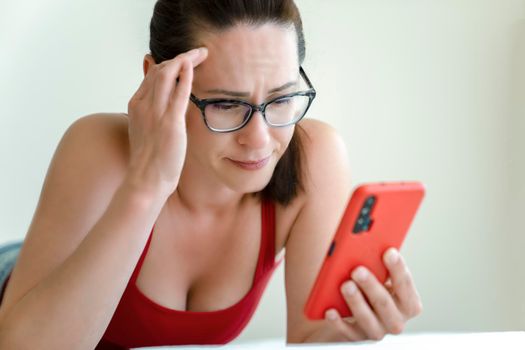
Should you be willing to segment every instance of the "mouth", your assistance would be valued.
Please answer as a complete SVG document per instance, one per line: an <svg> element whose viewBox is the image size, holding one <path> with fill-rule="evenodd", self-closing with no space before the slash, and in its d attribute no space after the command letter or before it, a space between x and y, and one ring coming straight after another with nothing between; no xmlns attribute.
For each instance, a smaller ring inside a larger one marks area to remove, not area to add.
<svg viewBox="0 0 525 350"><path fill-rule="evenodd" d="M269 161L271 157L272 156L268 156L268 157L257 160L235 160L228 158L227 159L237 166L245 170L258 170L264 167Z"/></svg>

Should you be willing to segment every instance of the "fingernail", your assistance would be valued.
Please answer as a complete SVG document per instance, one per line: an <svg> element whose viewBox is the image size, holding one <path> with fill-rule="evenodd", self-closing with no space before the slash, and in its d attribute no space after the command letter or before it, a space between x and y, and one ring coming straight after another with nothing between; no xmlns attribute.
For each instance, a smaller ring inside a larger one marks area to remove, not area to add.
<svg viewBox="0 0 525 350"><path fill-rule="evenodd" d="M203 47L199 47L201 48L195 48L191 50L188 51L188 54L191 55L199 55L207 51L207 48Z"/></svg>
<svg viewBox="0 0 525 350"><path fill-rule="evenodd" d="M363 267L358 267L352 274L352 278L357 281L361 281L361 282L366 280L368 276L368 271Z"/></svg>
<svg viewBox="0 0 525 350"><path fill-rule="evenodd" d="M325 316L328 320L332 320L332 321L337 319L337 314L335 310L331 309L327 311Z"/></svg>
<svg viewBox="0 0 525 350"><path fill-rule="evenodd" d="M205 47L201 47L197 49L199 52L199 54L203 54L207 52L209 50Z"/></svg>
<svg viewBox="0 0 525 350"><path fill-rule="evenodd" d="M351 282L349 282L344 285L343 284L342 292L348 296L354 295L357 289L355 283Z"/></svg>
<svg viewBox="0 0 525 350"><path fill-rule="evenodd" d="M399 258L399 254L397 250L394 248L390 248L387 252L385 258L387 264L392 265L398 262Z"/></svg>

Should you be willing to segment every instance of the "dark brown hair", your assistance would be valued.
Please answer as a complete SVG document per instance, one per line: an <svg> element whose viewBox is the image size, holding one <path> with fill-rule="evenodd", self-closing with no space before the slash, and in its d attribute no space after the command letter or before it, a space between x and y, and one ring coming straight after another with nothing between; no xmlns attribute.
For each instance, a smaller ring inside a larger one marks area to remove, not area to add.
<svg viewBox="0 0 525 350"><path fill-rule="evenodd" d="M153 59L157 64L198 46L198 35L203 31L221 31L226 30L238 24L261 25L267 23L273 23L284 26L294 26L297 38L297 49L299 64L304 61L305 53L305 44L301 18L298 10L293 0L158 0L155 5L150 25L150 41L149 46ZM261 191L264 197L286 205L303 189L302 182L302 154L301 135L305 132L297 124L294 133L287 149L277 164L271 179L267 186Z"/></svg>

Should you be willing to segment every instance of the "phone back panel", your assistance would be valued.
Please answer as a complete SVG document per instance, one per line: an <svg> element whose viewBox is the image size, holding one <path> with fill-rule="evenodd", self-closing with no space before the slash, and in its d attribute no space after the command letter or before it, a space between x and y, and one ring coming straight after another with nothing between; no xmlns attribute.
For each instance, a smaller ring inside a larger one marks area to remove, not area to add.
<svg viewBox="0 0 525 350"><path fill-rule="evenodd" d="M326 310L330 308L336 308L342 317L352 316L340 291L341 284L350 279L351 273L355 268L362 265L368 268L378 279L383 284L388 277L388 272L382 261L383 254L390 247L400 248L422 199L425 191L423 185L418 182L392 182L388 183L365 184L358 187L351 197L315 283L305 306L305 315L311 319L323 319ZM367 229L355 234L356 224L364 212L369 210ZM367 201L374 197L373 206L369 209L365 209Z"/></svg>

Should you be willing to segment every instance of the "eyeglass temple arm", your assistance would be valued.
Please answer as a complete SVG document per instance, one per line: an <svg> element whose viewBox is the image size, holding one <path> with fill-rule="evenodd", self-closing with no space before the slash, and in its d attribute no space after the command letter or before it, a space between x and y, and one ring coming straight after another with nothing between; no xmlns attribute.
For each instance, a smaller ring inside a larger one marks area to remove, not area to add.
<svg viewBox="0 0 525 350"><path fill-rule="evenodd" d="M310 89L313 89L313 86L310 80L303 69L301 65L300 68L300 73L303 77L305 80L307 84Z"/></svg>

